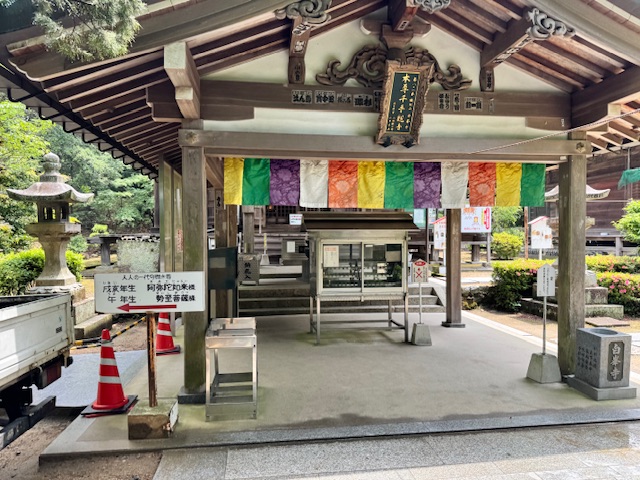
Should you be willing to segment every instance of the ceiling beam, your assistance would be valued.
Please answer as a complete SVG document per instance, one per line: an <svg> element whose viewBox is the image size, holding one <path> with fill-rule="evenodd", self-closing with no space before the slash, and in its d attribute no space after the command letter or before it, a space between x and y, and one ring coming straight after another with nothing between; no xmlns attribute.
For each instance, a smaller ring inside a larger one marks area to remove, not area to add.
<svg viewBox="0 0 640 480"><path fill-rule="evenodd" d="M387 14L389 22L393 31L403 31L411 24L417 13L419 8L412 0L389 0Z"/></svg>
<svg viewBox="0 0 640 480"><path fill-rule="evenodd" d="M535 41L544 40L553 36L568 37L573 35L574 31L562 22L554 19L550 19L547 14L535 8L524 12L521 18L510 22L506 31L495 35L492 43L484 48L481 53L481 68L493 68L505 61L511 56L519 52L530 43ZM551 21L549 26L546 21Z"/></svg>
<svg viewBox="0 0 640 480"><path fill-rule="evenodd" d="M579 36L630 62L640 65L640 33L634 31L623 26L615 20L586 5L584 1L578 0L535 0L535 5L549 14L568 23L578 32Z"/></svg>
<svg viewBox="0 0 640 480"><path fill-rule="evenodd" d="M640 141L640 132L626 127L618 122L613 121L609 123L609 127L613 132L615 134L626 138L634 142Z"/></svg>
<svg viewBox="0 0 640 480"><path fill-rule="evenodd" d="M501 138L423 138L421 142L411 148L393 145L385 148L375 143L373 137L363 136L302 135L288 134L233 132L224 132L181 129L179 133L179 144L183 147L204 147L206 154L221 156L235 155L252 157L256 155L273 158L320 158L363 159L382 158L387 160L410 161L443 160L478 161L508 161L548 163L564 162L568 155L582 155L592 151L589 142L582 140L543 139L532 141L523 139Z"/></svg>
<svg viewBox="0 0 640 480"><path fill-rule="evenodd" d="M617 75L610 76L601 82L574 93L571 97L572 107L572 125L579 126L600 120L610 115L609 104L616 104L620 105L640 98L640 67L634 66Z"/></svg>
<svg viewBox="0 0 640 480"><path fill-rule="evenodd" d="M378 113L375 101L376 90L363 87L353 87L310 85L302 87L259 83L203 80L201 85L202 119L209 119L205 114L207 107L219 109L223 106L231 106L257 108L271 108L328 111L363 112ZM432 91L428 92L424 113L431 114L479 115L555 119L564 123L569 128L570 105L568 95L556 95L515 92L502 92L490 93L473 91L451 92ZM171 87L166 85L158 85L147 89L147 102L153 105L166 103ZM309 92L311 103L298 103L294 100L301 90ZM358 99L369 99L369 103L358 105ZM459 108L455 109L455 103L459 103ZM325 102L325 97L331 99Z"/></svg>
<svg viewBox="0 0 640 480"><path fill-rule="evenodd" d="M175 98L177 103L184 118L189 119L196 119L200 118L200 77L197 70L196 65L186 42L177 42L165 46L164 64L164 68L175 89Z"/></svg>
<svg viewBox="0 0 640 480"><path fill-rule="evenodd" d="M223 164L219 157L214 157L206 156L205 169L207 180L214 188L223 188L223 180L224 176L223 171Z"/></svg>

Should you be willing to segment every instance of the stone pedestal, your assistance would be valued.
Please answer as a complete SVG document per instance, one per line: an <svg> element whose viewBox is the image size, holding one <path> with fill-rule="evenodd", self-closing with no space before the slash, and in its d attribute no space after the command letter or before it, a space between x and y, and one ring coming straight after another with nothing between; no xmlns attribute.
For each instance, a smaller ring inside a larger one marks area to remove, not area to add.
<svg viewBox="0 0 640 480"><path fill-rule="evenodd" d="M557 357L553 355L538 353L540 354L533 354L531 358L526 377L539 383L553 383L560 382L562 378Z"/></svg>
<svg viewBox="0 0 640 480"><path fill-rule="evenodd" d="M636 388L629 387L630 370L631 336L614 330L603 328L579 328L576 332L577 360L576 364L575 375L567 378L568 384L596 400L636 398Z"/></svg>
<svg viewBox="0 0 640 480"><path fill-rule="evenodd" d="M74 224L66 222L58 223L39 223L27 225L26 229L29 234L37 236L41 244L45 254L45 261L43 269L35 282L35 287L62 287L77 284L76 276L68 269L66 258L66 254L67 246L71 237L79 233L81 229L79 224Z"/></svg>
<svg viewBox="0 0 640 480"><path fill-rule="evenodd" d="M174 399L159 399L157 407L150 407L147 401L143 402L138 402L128 414L128 438L131 440L137 440L166 438L170 437L173 432L178 419L178 402Z"/></svg>
<svg viewBox="0 0 640 480"><path fill-rule="evenodd" d="M414 345L423 346L431 346L432 343L429 326L425 324L415 323L413 327L411 339L411 343Z"/></svg>

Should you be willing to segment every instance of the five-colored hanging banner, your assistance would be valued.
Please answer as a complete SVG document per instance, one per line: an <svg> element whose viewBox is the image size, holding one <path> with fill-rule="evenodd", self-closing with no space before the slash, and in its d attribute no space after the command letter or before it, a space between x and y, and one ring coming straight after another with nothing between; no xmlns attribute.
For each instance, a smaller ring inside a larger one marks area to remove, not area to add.
<svg viewBox="0 0 640 480"><path fill-rule="evenodd" d="M415 208L463 208L467 206L544 206L545 164L441 162L411 162L332 160L297 160L254 158L225 158L224 163L224 204L248 205L298 206L316 208L410 209Z"/></svg>

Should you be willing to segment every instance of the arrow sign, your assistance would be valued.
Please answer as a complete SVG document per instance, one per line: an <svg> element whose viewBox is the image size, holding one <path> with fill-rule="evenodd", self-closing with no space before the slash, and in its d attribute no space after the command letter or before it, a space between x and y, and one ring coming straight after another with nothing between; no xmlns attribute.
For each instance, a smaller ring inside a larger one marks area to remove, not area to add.
<svg viewBox="0 0 640 480"><path fill-rule="evenodd" d="M118 307L116 307L120 310L127 312L134 310L154 311L159 310L176 309L178 305L174 304L170 304L148 305L134 305L126 304Z"/></svg>
<svg viewBox="0 0 640 480"><path fill-rule="evenodd" d="M174 312L200 312L205 311L205 277L204 272L149 272L140 273L96 274L94 278L95 302L95 311L102 313L118 313L147 311Z"/></svg>

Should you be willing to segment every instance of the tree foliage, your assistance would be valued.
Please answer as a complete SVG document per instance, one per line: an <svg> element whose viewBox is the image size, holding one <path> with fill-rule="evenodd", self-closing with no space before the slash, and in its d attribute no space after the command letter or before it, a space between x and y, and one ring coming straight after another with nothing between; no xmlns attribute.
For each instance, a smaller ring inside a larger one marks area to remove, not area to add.
<svg viewBox="0 0 640 480"><path fill-rule="evenodd" d="M510 207L492 207L492 232L500 232L509 231L516 227L522 216L522 207L514 206Z"/></svg>
<svg viewBox="0 0 640 480"><path fill-rule="evenodd" d="M24 248L33 240L26 233L25 228L27 224L33 222L36 217L36 211L35 204L11 200L6 193L6 188L23 189L39 179L37 173L41 157L48 151L48 144L44 136L52 127L52 122L40 120L31 110L26 108L23 104L15 103L0 99L0 218L3 222L0 229L0 251L7 253Z"/></svg>
<svg viewBox="0 0 640 480"><path fill-rule="evenodd" d="M631 200L624 208L624 215L617 221L612 222L613 226L622 232L626 240L640 244L640 201L636 200Z"/></svg>
<svg viewBox="0 0 640 480"><path fill-rule="evenodd" d="M88 61L112 58L126 54L140 26L136 19L147 7L142 0L32 0L35 7L34 23L44 28L48 46L71 60ZM62 24L65 18L69 19L72 25Z"/></svg>
<svg viewBox="0 0 640 480"><path fill-rule="evenodd" d="M69 177L67 183L79 191L96 194L93 201L86 204L73 204L73 213L81 222L85 231L90 230L94 224L106 224L110 231L118 233L148 230L152 226L154 205L153 181L127 167L107 154L98 150L95 146L83 143L78 137L68 134L56 125L47 136L52 150L60 156L62 164L61 173Z"/></svg>

